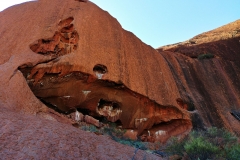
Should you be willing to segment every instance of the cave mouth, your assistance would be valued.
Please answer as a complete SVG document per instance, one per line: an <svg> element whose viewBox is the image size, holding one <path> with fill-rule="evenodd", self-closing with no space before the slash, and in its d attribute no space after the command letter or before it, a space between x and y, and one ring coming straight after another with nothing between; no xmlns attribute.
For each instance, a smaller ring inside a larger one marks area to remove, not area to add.
<svg viewBox="0 0 240 160"><path fill-rule="evenodd" d="M104 65L102 64L98 64L94 66L93 70L94 72L98 72L104 74L108 72L107 67Z"/></svg>
<svg viewBox="0 0 240 160"><path fill-rule="evenodd" d="M56 106L51 103L46 101L42 98L41 97L37 97L39 100L49 108L52 109L57 112L61 114L67 115L76 111L76 109L71 109L68 111L63 111Z"/></svg>
<svg viewBox="0 0 240 160"><path fill-rule="evenodd" d="M98 79L102 79L102 76L108 72L108 70L106 66L102 64L97 64L93 67L93 71Z"/></svg>
<svg viewBox="0 0 240 160"><path fill-rule="evenodd" d="M27 80L29 86L37 98L41 100L48 107L53 109L57 112L66 115L66 117L73 119L78 126L91 124L99 128L102 127L102 123L107 125L124 129L134 130L140 134L136 136L142 135L143 132L148 132L145 134L149 135L149 131L151 136L155 136L156 141L164 141L175 135L183 133L191 128L191 123L187 124L182 120L172 120L169 122L163 122L155 121L155 123L159 123L153 126L147 126L154 121L149 117L144 117L137 120L137 125L135 120L135 128L134 125L134 118L139 118L137 117L132 117L127 122L125 118L128 114L129 110L125 109L125 105L130 105L126 103L122 97L121 101L115 101L120 99L118 96L124 96L128 93L128 96L133 96L135 100L143 102L147 101L149 106L162 106L155 102L139 94L130 90L129 88L125 87L123 83L119 84L113 81L96 79L93 81L88 82L88 80L93 75L78 71L70 72L64 76L60 76L56 73L44 73L43 77L35 84L33 84L34 79L28 79L28 75L30 74L32 68L22 68L20 69ZM81 114L77 112L81 112L83 119L82 121L76 120L79 118L73 118L68 114L76 115L74 116ZM59 111L63 106L70 110ZM81 91L91 91L91 93L85 94ZM104 88L101 92L100 90L100 86ZM129 123L131 120L133 121L130 127ZM68 86L64 90L62 86ZM108 94L111 94L112 98L110 99ZM121 94L116 94L117 91L121 92ZM166 105L161 109L166 109ZM150 137L148 136L146 141L152 141L147 139ZM113 89L112 93L109 88ZM69 93L65 91L69 89ZM171 106L167 111L171 110ZM81 108L89 108L88 110ZM174 111L179 109L175 108ZM72 82L78 82L76 84Z"/></svg>
<svg viewBox="0 0 240 160"><path fill-rule="evenodd" d="M105 117L111 117L118 116L122 111L119 103L115 101L110 101L102 99L101 98L98 104L97 109L96 108L97 113Z"/></svg>
<svg viewBox="0 0 240 160"><path fill-rule="evenodd" d="M107 67L105 65L101 64L96 64L93 68L93 72L98 72L104 74L108 72Z"/></svg>

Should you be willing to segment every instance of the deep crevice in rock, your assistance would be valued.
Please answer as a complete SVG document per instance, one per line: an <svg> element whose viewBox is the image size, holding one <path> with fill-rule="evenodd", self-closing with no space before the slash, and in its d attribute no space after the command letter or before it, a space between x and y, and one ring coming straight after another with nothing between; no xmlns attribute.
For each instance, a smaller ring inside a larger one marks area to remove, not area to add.
<svg viewBox="0 0 240 160"><path fill-rule="evenodd" d="M240 112L233 110L229 113L231 113L231 115L233 115L236 119L240 121Z"/></svg>

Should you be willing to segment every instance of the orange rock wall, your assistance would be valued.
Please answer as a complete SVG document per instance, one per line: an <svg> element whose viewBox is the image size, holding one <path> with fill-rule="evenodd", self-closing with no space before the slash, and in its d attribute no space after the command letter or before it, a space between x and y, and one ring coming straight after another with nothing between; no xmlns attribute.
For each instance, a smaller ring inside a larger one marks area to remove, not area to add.
<svg viewBox="0 0 240 160"><path fill-rule="evenodd" d="M16 105L20 108L27 108L26 112L36 110L36 106L41 107L42 105L34 96L25 82L21 73L16 72L18 67L23 65L34 66L39 63L52 59L51 55L44 56L35 53L30 49L30 45L37 40L52 37L57 29L60 21L69 17L74 17L74 26L79 36L78 48L73 53L60 57L56 63L52 63L46 64L55 71L64 64L72 67L67 71L80 71L93 74L93 67L97 64L102 64L107 67L108 73L104 75L104 79L108 79L116 82L121 81L129 88L136 92L146 96L160 104L178 106L176 99L181 98L187 101L192 101L195 107L198 111L206 126L214 125L220 127L224 126L238 134L240 133L239 122L229 114L230 109L239 109L239 66L234 62L216 58L201 61L182 54L175 51L158 52L150 46L145 44L130 32L123 30L117 20L91 2L83 3L77 1L53 0L41 0L39 1L26 3L12 7L0 13L0 22L5 24L0 26L0 68L3 76L1 78L1 87L0 100L8 106L14 107ZM239 53L239 50L234 49L233 52ZM11 76L14 81L8 81ZM15 89L19 92L12 93ZM30 99L32 103L28 103Z"/></svg>

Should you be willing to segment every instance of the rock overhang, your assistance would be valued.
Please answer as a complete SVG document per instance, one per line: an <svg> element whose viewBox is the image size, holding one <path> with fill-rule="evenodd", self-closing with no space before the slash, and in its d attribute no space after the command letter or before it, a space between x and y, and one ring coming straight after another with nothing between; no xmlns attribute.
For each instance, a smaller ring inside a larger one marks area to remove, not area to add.
<svg viewBox="0 0 240 160"><path fill-rule="evenodd" d="M143 75L146 73L140 66L143 62L135 58L140 55L137 51L143 49L143 53L147 52L157 54L155 50L148 46L144 48L144 44L134 36L122 30L121 26L108 14L102 11L91 3L82 4L78 3L61 1L56 3L63 3L69 10L62 12L62 15L50 16L54 13L49 11L49 14L42 14L35 22L31 22L29 29L35 31L30 34L24 28L22 32L26 33L26 38L20 43L25 47L17 48L20 53L19 57L24 59L25 51L30 51L35 58L38 53L43 57L53 57L45 61L42 60L36 65L29 59L19 65L19 69L23 71L29 85L37 97L54 106L55 106L63 112L72 112L74 109L88 106L93 116L106 116L111 107L114 115L107 118L111 121L121 120L125 128L142 128L137 132L141 133L145 129L150 129L153 125L173 119L185 119L190 122L189 114L183 110L173 108L179 108L173 106L159 105L159 99L156 99L157 103L151 100L146 93L151 92L151 86L145 90L143 79L151 77L148 75ZM154 112L159 106L165 111L162 118L156 118ZM57 86L48 91L41 89L52 83ZM104 102L113 103L107 107L98 108L98 104ZM92 14L93 10L102 15L101 19L94 21L98 17ZM61 88L61 84L67 84L68 90L75 92L73 93L68 93L67 89ZM43 1L33 2L32 6L36 5L43 6ZM124 42L133 39L137 45L129 44ZM134 62L132 67L127 67L132 60ZM37 10L33 13L37 15L41 12ZM174 104L176 95L171 98ZM75 78L76 82L72 83L72 76ZM103 22L109 25L103 26L100 22ZM100 88L105 92L96 92ZM96 73L105 75L97 76L93 74ZM49 6L53 2L47 2ZM138 50L136 46L143 48ZM123 81L123 83L115 83L119 81ZM82 85L84 88L77 88ZM60 92L63 95L57 96ZM58 7L55 11L60 11ZM94 58L89 60L89 56ZM151 64L147 61L143 63ZM89 86L94 88L89 90ZM76 93L79 97L75 98ZM173 117L176 112L177 116ZM140 112L138 108L142 108ZM143 67L145 69L150 67ZM144 113L143 115L137 115ZM111 94L106 93L111 92Z"/></svg>

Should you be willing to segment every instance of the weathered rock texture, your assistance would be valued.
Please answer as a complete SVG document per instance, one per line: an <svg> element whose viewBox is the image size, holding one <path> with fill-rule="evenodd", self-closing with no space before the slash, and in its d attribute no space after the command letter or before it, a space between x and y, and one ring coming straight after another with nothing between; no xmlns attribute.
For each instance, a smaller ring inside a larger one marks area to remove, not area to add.
<svg viewBox="0 0 240 160"><path fill-rule="evenodd" d="M39 118L35 116L25 115L18 113L10 112L6 110L1 109L0 116L1 121L0 122L0 155L1 159L77 159L75 160L84 159L90 159L88 160L97 159L101 160L104 159L108 160L117 159L131 159L135 157L135 159L143 159L145 158L151 160L162 159L159 157L140 150L137 151L135 156L134 155L135 149L131 147L123 145L113 141L110 137L102 136L98 136L93 133L82 131L72 126Z"/></svg>
<svg viewBox="0 0 240 160"><path fill-rule="evenodd" d="M166 47L162 47L157 50L166 57L166 59L171 67L172 72L178 85L178 89L182 94L182 98L186 97L190 97L201 118L206 126L210 126L225 127L237 134L239 137L240 133L240 122L230 114L234 111L240 111L240 86L239 82L240 74L240 30L240 20L238 20L229 24L211 31L201 34L189 40L195 42L186 44L186 42L180 43L176 45L170 45ZM213 55L213 58L207 59L201 59L200 56L209 55L209 54Z"/></svg>
<svg viewBox="0 0 240 160"><path fill-rule="evenodd" d="M50 132L57 130L64 135L64 131L60 131L64 125L69 131L81 135L85 133L66 125L72 123L67 117L48 108L41 101L62 113L69 113L78 109L87 109L88 114L95 117L105 116L110 122L120 120L124 128L134 128L138 134L142 134L143 141L154 138L164 143L170 136L187 134L192 127L189 113L186 109L191 110L198 109L192 114L193 126L197 127L212 126L225 127L236 133L240 134L239 122L230 113L230 109L239 109L239 64L237 59L239 54L239 37L196 45L185 45L168 51L160 52L145 44L130 32L123 30L118 22L106 12L102 10L89 1L85 3L73 0L41 0L35 2L31 2L12 7L0 13L0 74L0 101L1 109L14 116L7 116L1 126L8 126L8 121L15 126L14 115L18 115L17 119L23 121L20 126L26 124L27 128L14 126L12 132L24 132L28 130L28 124L38 121L39 125L46 126L46 130ZM198 54L207 52L211 50L215 58L201 61L195 58ZM45 118L52 121L42 120L35 116L33 121L25 120L30 114ZM19 140L10 142L7 148L14 148ZM53 144L53 140L49 135L48 143ZM59 138L64 141L69 138L64 136ZM82 142L85 143L100 143L94 141ZM120 148L117 153L125 153ZM32 137L31 133L26 133L26 136ZM2 141L8 141L4 135ZM57 121L68 124L61 124L53 121ZM31 143L38 141L34 138ZM6 130L7 135L11 130ZM37 132L43 131L44 127Z"/></svg>
<svg viewBox="0 0 240 160"><path fill-rule="evenodd" d="M24 120L24 116L33 115L50 120L42 125L47 127L47 131L51 132L55 131L54 125L59 131L63 127L55 121L68 124L75 123L70 119L45 106L40 100L55 106L61 113L75 111L76 108L87 109L89 114L96 117L105 116L111 121L120 120L124 128L136 128L139 134L151 129L153 135L165 126L167 134L159 135L155 139L165 141L172 135L180 135L188 133L192 127L189 115L186 110L176 106L175 99L180 95L169 92L168 96L174 97L164 100L167 92L166 88L160 89L164 85L156 87L158 81L149 72L158 73L158 67L143 65L143 63L151 64L153 60L157 64L156 58L164 60L157 51L143 43L131 33L123 30L118 22L107 13L90 2L84 3L77 1L40 0L42 1L31 2L12 7L0 13L0 30L1 40L0 60L1 84L0 97L1 107L3 115L9 115L9 122L15 123L14 117L23 122L17 127L12 126L13 132L23 133L30 139L38 136L30 134L24 126L31 127L36 121L43 122L35 116L35 121ZM18 148L25 144L19 144L17 139L8 144L6 148L16 150L10 153L18 157ZM166 75L158 74L162 77L172 76L166 62L161 70L166 70ZM4 134L1 141L6 145L9 138ZM91 117L85 116L85 121L94 121ZM1 126L9 126L6 119ZM39 134L45 137L46 135L39 129ZM69 138L65 136L58 139L66 140ZM51 144L56 143L52 140L46 139ZM68 131L76 130L71 126ZM165 122L163 126L158 126L161 122ZM10 130L5 130L6 134L10 134ZM94 141L88 141L88 143L99 143ZM32 139L31 143L39 141ZM123 150L116 151L125 154ZM8 157L6 152L2 157ZM79 131L80 136L84 133ZM25 151L31 153L30 149ZM153 81L153 84L146 83ZM159 90L159 95L156 94Z"/></svg>

